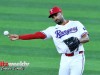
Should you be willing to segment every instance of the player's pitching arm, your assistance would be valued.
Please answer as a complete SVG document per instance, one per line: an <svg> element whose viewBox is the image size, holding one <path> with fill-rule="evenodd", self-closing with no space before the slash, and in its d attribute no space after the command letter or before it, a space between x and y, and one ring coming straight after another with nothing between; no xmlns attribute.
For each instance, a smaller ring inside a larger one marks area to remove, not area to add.
<svg viewBox="0 0 100 75"><path fill-rule="evenodd" d="M25 40L38 39L45 39L46 37L47 36L43 33L41 32L37 32L33 34L18 35L16 34L11 34L10 33L9 38L14 41L15 40Z"/></svg>

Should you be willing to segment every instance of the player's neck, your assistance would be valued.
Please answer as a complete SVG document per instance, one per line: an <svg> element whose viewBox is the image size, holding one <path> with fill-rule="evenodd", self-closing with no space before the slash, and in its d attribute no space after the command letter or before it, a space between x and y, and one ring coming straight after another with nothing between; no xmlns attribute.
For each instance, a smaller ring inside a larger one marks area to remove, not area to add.
<svg viewBox="0 0 100 75"><path fill-rule="evenodd" d="M62 24L60 25L64 25L68 23L70 21L68 20L64 20Z"/></svg>

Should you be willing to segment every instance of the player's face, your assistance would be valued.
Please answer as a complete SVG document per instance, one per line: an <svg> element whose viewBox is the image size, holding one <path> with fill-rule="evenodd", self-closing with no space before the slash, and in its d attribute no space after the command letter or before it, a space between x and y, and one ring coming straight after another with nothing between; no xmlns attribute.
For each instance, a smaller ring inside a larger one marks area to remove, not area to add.
<svg viewBox="0 0 100 75"><path fill-rule="evenodd" d="M53 15L51 16L53 17L51 17L54 21L56 24L61 25L64 21L64 19L62 13L57 13Z"/></svg>

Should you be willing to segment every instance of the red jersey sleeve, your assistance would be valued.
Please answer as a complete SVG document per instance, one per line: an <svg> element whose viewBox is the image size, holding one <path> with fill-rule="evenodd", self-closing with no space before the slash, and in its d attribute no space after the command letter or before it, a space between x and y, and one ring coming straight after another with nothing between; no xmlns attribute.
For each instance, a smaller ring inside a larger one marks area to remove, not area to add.
<svg viewBox="0 0 100 75"><path fill-rule="evenodd" d="M31 34L19 35L19 39L23 40L27 40L36 39L45 39L46 37L47 36L43 33L41 32L37 32L33 34Z"/></svg>

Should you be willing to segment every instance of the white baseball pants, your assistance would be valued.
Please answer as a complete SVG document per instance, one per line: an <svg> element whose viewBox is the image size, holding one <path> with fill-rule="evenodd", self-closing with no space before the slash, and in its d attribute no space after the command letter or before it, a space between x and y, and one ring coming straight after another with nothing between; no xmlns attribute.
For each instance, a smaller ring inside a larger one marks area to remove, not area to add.
<svg viewBox="0 0 100 75"><path fill-rule="evenodd" d="M59 75L82 75L84 68L85 62L85 58L84 53L80 54L77 54L73 56L67 56L64 54L61 55L61 58L59 71Z"/></svg>

